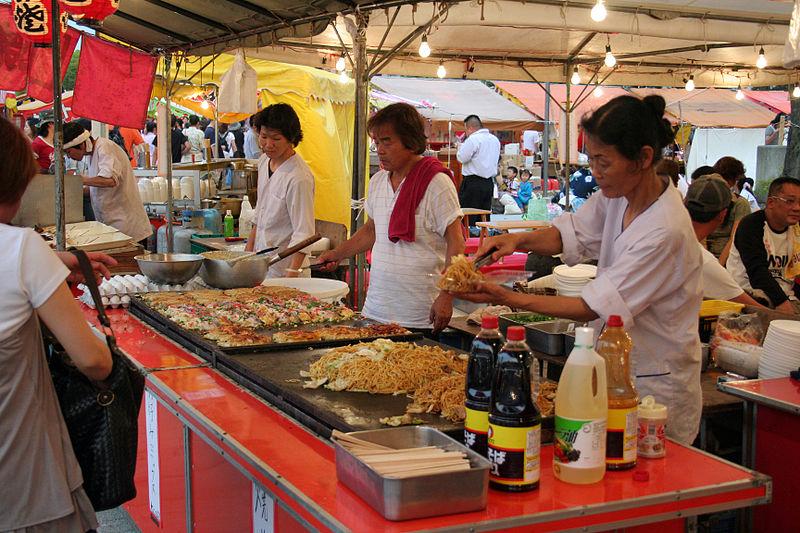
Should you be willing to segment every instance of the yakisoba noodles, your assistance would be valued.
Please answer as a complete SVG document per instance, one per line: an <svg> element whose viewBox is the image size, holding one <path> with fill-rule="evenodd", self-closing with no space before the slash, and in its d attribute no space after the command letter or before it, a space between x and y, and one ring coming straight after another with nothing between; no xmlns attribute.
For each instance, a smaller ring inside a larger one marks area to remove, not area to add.
<svg viewBox="0 0 800 533"><path fill-rule="evenodd" d="M435 379L453 372L466 372L466 361L457 354L434 346L419 346L412 343L397 343L383 338L372 342L332 349L318 360L310 365L308 372L301 372L302 377L310 378L304 386L313 389L322 385L331 390L361 391L382 394L410 393L427 383Z"/></svg>
<svg viewBox="0 0 800 533"><path fill-rule="evenodd" d="M447 268L437 285L440 289L457 292L468 292L474 290L476 283L484 280L484 276L474 268L474 264L463 255L457 255L452 258L450 266Z"/></svg>
<svg viewBox="0 0 800 533"><path fill-rule="evenodd" d="M440 412L441 416L456 423L465 420L465 373L455 372L426 383L417 389L412 396L413 403L407 409L407 413L423 413Z"/></svg>

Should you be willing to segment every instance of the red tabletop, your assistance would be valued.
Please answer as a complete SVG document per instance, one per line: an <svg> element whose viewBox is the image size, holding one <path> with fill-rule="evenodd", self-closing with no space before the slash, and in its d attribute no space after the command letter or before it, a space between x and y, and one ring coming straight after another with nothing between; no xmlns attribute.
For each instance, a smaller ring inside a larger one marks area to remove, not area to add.
<svg viewBox="0 0 800 533"><path fill-rule="evenodd" d="M490 490L488 507L483 511L401 522L388 522L350 490L337 482L333 447L212 368L186 368L157 371L148 375L148 388L182 415L194 427L219 444L228 456L256 475L265 479L331 529L395 532L463 527L482 524L486 528L508 528L538 523L537 531L559 530L604 524L612 525L641 523L697 514L706 511L748 506L769 501L770 478L688 447L670 442L666 459L641 461L637 469L649 472L649 482L634 482L632 472L609 472L602 482L588 486L568 485L554 479L552 472L552 446L542 447L542 475L540 488L533 492L513 495ZM187 363L194 358L132 317L123 318L117 311L113 318L120 344L127 353L147 366L160 362ZM149 353L152 348L160 352L155 356Z"/></svg>
<svg viewBox="0 0 800 533"><path fill-rule="evenodd" d="M718 384L718 388L723 391L752 402L769 406L781 410L800 415L800 382L786 377L784 378L723 382Z"/></svg>
<svg viewBox="0 0 800 533"><path fill-rule="evenodd" d="M106 311L117 340L118 346L142 366L149 369L158 369L182 367L190 367L206 363L201 358L189 353L173 342L143 323L123 309L107 309ZM80 306L89 323L95 326L99 326L96 311L84 305Z"/></svg>

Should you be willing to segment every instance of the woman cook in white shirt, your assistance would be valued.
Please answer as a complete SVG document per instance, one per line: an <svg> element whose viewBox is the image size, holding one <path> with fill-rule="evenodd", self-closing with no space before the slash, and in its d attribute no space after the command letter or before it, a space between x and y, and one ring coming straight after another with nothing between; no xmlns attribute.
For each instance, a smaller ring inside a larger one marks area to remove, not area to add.
<svg viewBox="0 0 800 533"><path fill-rule="evenodd" d="M662 150L673 138L671 129L663 117L665 102L660 96L650 95L641 100L632 96L617 97L583 119L581 125L586 135L591 170L603 194L594 194L579 212L564 215L553 221L553 227L538 231L505 235L485 240L479 254L494 250L493 256L496 260L521 248L545 255L562 254L563 261L570 265L593 259L599 260L597 278L585 286L580 297L526 295L512 292L490 283L481 283L480 292L461 295L473 301L497 303L580 321L594 320L597 334L610 314L620 315L633 341L632 361L640 397L650 394L669 407L667 434L684 444L691 444L698 430L702 404L700 381L700 345L697 322L702 293L702 261L690 221L678 190L656 175L654 167L661 156Z"/></svg>
<svg viewBox="0 0 800 533"><path fill-rule="evenodd" d="M258 163L258 196L254 224L246 245L246 251L259 251L269 247L287 248L296 244L315 234L314 203L315 179L309 167L294 150L303 137L298 116L289 104L274 104L255 114L253 121L263 153ZM297 277L302 273L306 276L310 276L309 270L300 271L300 267L308 265L306 254L301 251L271 266L266 277Z"/></svg>

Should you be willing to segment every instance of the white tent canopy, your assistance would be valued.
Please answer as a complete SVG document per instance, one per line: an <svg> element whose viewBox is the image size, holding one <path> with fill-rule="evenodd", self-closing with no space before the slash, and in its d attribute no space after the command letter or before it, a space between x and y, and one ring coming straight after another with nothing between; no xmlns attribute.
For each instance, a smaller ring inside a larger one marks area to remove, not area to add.
<svg viewBox="0 0 800 533"><path fill-rule="evenodd" d="M448 80L379 76L372 79L372 84L385 92L400 97L405 100L422 102L426 107L417 109L423 116L435 122L444 122L451 121L461 123L470 114L478 115L486 126L495 129L531 129L537 120L536 116L513 103L479 81L471 80Z"/></svg>
<svg viewBox="0 0 800 533"><path fill-rule="evenodd" d="M430 24L427 37L433 52L426 60L417 55L420 37L410 40L383 69L381 73L432 77L442 60L449 77L476 79L531 80L521 65L540 81L564 81L572 72L565 72L564 62L578 66L583 83L602 80L611 85L648 86L682 86L686 77L693 75L696 86L760 86L794 82L796 72L779 67L792 7L791 2L776 2L768 0L662 0L658 1L608 0L609 17L602 22L594 22L589 15L595 0L532 0L526 1L498 0L481 4L474 2L453 2L441 17L435 12L444 4L424 3L402 6L394 19L394 9L370 11L367 39L368 54L374 55L392 22L380 51L391 49L412 31ZM250 54L322 67L325 56L341 54L342 46L336 31L349 49L352 43L345 21L340 19L313 38L283 38L278 46L261 47ZM607 43L619 61L615 69L606 68L602 63ZM761 45L765 51L769 67L757 70L755 63Z"/></svg>

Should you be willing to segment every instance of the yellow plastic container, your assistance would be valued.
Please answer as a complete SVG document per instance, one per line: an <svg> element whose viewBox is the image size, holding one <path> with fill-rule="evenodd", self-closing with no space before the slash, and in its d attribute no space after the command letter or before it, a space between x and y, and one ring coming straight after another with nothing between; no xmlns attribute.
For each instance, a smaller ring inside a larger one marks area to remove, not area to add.
<svg viewBox="0 0 800 533"><path fill-rule="evenodd" d="M699 315L700 318L716 317L717 316L724 312L739 312L744 308L744 304L721 300L704 300L701 304Z"/></svg>

